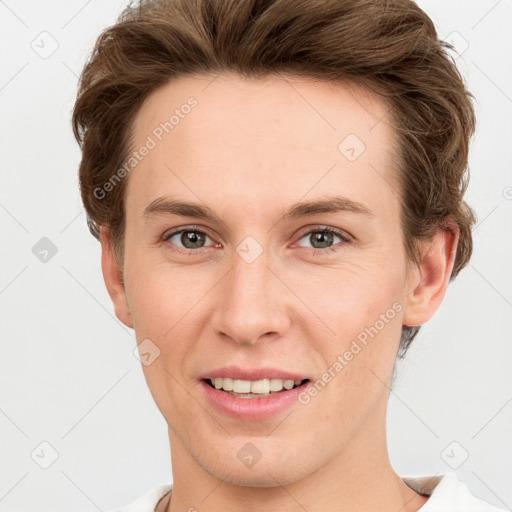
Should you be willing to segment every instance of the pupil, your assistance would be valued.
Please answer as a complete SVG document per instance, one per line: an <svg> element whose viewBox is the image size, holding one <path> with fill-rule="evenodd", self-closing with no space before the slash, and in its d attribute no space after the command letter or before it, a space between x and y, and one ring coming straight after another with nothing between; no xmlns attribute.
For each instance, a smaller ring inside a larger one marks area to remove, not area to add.
<svg viewBox="0 0 512 512"><path fill-rule="evenodd" d="M313 235L312 235L314 242L313 241L313 246L315 246L315 243L319 242L321 245L321 247L326 247L331 243L332 243L333 234L332 233L324 232L319 232ZM323 237L323 242L322 240Z"/></svg>
<svg viewBox="0 0 512 512"><path fill-rule="evenodd" d="M185 247L190 248L194 248L201 247L201 242L204 242L204 235L201 233L193 231L189 231L183 233L181 237L181 241Z"/></svg>

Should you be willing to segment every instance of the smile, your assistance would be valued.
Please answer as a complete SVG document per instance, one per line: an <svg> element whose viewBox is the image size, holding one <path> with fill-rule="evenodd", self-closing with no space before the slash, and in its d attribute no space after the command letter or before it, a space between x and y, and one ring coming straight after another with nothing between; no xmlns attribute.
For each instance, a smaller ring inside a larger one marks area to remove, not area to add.
<svg viewBox="0 0 512 512"><path fill-rule="evenodd" d="M230 372L232 377L215 377L216 372L202 378L199 382L205 398L207 408L212 408L214 412L243 421L262 421L273 418L298 402L299 396L312 383L309 378L300 379L298 375L285 375L293 378L261 378L265 375L273 375L269 372L256 371L254 377L258 380L249 380L246 372L238 372L237 376ZM232 378L243 376L247 379Z"/></svg>
<svg viewBox="0 0 512 512"><path fill-rule="evenodd" d="M243 398L256 398L292 389L301 385L309 379L298 380L274 378L269 378L252 381L217 377L216 378L206 379L207 383L213 388L227 392L229 394Z"/></svg>

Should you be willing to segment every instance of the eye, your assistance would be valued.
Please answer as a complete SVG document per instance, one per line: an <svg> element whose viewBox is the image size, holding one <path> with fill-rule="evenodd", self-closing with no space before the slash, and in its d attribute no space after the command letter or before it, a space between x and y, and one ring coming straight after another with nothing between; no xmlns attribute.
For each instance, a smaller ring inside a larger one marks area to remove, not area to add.
<svg viewBox="0 0 512 512"><path fill-rule="evenodd" d="M307 232L301 236L300 240L305 239L310 243L313 249L320 249L314 252L314 254L320 254L334 251L336 250L332 244L339 245L340 243L335 243L335 238L339 239L343 242L349 243L351 239L348 235L338 229L327 226L319 226Z"/></svg>
<svg viewBox="0 0 512 512"><path fill-rule="evenodd" d="M164 235L163 240L174 246L173 250L187 254L196 253L200 252L205 246L206 239L212 240L205 231L199 229L194 227L188 227L190 228L181 229Z"/></svg>

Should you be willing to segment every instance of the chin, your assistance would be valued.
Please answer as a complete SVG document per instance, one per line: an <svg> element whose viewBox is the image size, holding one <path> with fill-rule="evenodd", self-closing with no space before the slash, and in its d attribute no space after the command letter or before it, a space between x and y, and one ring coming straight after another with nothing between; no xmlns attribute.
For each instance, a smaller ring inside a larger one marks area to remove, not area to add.
<svg viewBox="0 0 512 512"><path fill-rule="evenodd" d="M229 443L236 446L225 447L219 454L213 448L207 452L215 457L211 459L199 461L203 468L214 477L232 485L248 487L274 487L291 484L307 476L318 468L314 466L314 453L311 458L299 445L295 450L283 444L281 440L276 440L274 447L268 438L265 443L262 438L253 438L254 442L247 438L237 438L234 443ZM260 447L260 451L255 447Z"/></svg>
<svg viewBox="0 0 512 512"><path fill-rule="evenodd" d="M291 484L308 475L299 475L289 467L276 467L271 464L264 464L260 461L258 468L254 467L250 469L228 466L221 469L217 467L214 472L210 472L213 476L226 483L242 487L264 487L271 488Z"/></svg>

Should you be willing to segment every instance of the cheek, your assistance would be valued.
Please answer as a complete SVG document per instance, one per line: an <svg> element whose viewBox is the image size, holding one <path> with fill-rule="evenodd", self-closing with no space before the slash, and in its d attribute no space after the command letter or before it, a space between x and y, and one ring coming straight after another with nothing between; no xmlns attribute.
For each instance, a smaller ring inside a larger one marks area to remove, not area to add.
<svg viewBox="0 0 512 512"><path fill-rule="evenodd" d="M156 346L155 351L159 355L151 365L143 366L144 374L154 398L163 413L166 407L174 409L176 400L187 399L176 379L182 383L182 379L193 373L192 364L199 365L204 354L198 353L198 340L202 339L211 306L212 290L219 278L206 268L200 271L194 266L172 266L167 262L150 262L150 258L138 264L133 258L131 267L127 267L126 285L131 304L132 316L138 342L148 339Z"/></svg>
<svg viewBox="0 0 512 512"><path fill-rule="evenodd" d="M150 337L161 340L169 336L176 330L182 330L184 326L189 326L196 310L207 294L212 285L210 281L208 272L201 272L192 266L186 267L173 267L167 262L138 261L133 259L127 267L126 274L126 291L129 301L133 320L139 335Z"/></svg>
<svg viewBox="0 0 512 512"><path fill-rule="evenodd" d="M326 341L325 337L311 336L312 344L319 360L318 368L324 368L324 374L319 378L328 384L324 386L319 382L317 386L318 394L315 411L326 424L332 424L342 431L349 432L353 428L357 429L379 404L385 402L397 352L402 328L401 315L402 306L399 301L393 301L394 297L389 288L386 292L371 285L368 289L346 290L331 295L332 301L323 303L325 307L318 315L325 317L337 335L329 337L330 342Z"/></svg>
<svg viewBox="0 0 512 512"><path fill-rule="evenodd" d="M384 266L380 257L372 261L346 261L341 265L331 268L318 268L302 274L301 279L295 279L297 294L329 331L329 337L341 343L350 339L366 328L378 322L377 327L382 330L381 316L385 315L384 321L387 328L397 316L401 307L403 280L399 266Z"/></svg>
<svg viewBox="0 0 512 512"><path fill-rule="evenodd" d="M340 406L335 410L357 411L367 405L385 389L383 382L389 382L398 350L402 326L401 270L399 265L383 265L380 257L373 261L347 263L343 268L329 269L323 268L314 276L310 275L300 281L301 287L297 293L315 314L304 326L308 331L307 336L323 367L329 374L325 379L331 379L332 385L328 384L333 402ZM323 334L319 335L319 327Z"/></svg>
<svg viewBox="0 0 512 512"><path fill-rule="evenodd" d="M204 281L205 276L189 268L171 268L169 264L151 263L150 259L137 261L132 255L132 260L127 264L125 283L138 343L149 339L149 352L157 355L150 364L142 364L142 368L147 384L156 404L164 416L168 417L170 411L178 410L183 411L187 410L188 395L183 392L183 376L189 374L189 360L197 341L201 336L201 329L204 323L199 317L206 303L205 296L212 285Z"/></svg>

